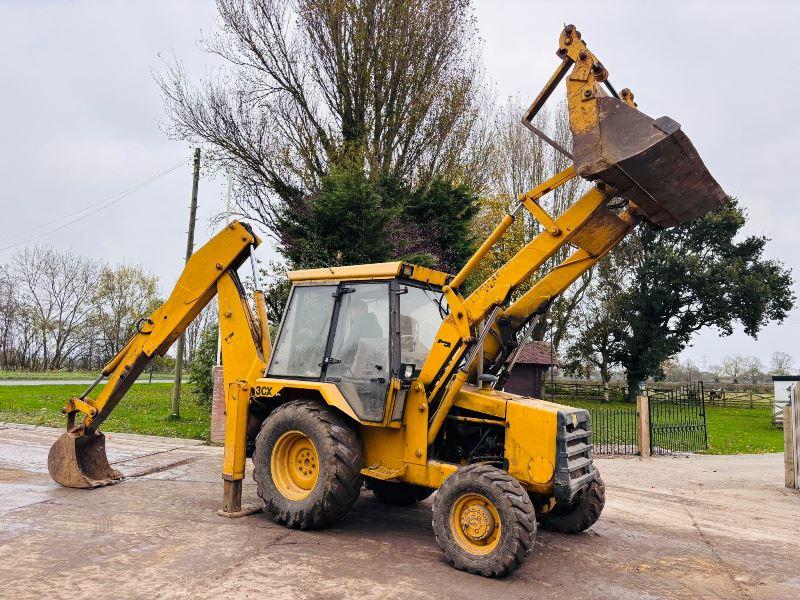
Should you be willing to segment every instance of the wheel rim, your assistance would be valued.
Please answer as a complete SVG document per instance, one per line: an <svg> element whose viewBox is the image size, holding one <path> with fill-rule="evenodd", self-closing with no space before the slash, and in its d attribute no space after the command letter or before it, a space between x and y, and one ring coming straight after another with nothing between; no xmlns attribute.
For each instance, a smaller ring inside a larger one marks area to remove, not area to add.
<svg viewBox="0 0 800 600"><path fill-rule="evenodd" d="M501 530L501 521L497 510L491 501L479 494L469 493L459 497L453 505L450 514L450 527L454 538L461 547L472 554L484 555L493 551L499 543Z"/></svg>
<svg viewBox="0 0 800 600"><path fill-rule="evenodd" d="M311 439L300 431L290 431L281 435L274 445L271 458L271 469L273 481L277 489L282 495L291 500L301 500L309 496L316 484L319 477L319 455Z"/></svg>

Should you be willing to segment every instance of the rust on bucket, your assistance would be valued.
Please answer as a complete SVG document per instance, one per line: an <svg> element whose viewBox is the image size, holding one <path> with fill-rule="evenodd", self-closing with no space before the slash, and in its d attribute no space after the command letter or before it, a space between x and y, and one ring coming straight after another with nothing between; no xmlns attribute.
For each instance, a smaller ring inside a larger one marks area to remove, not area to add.
<svg viewBox="0 0 800 600"><path fill-rule="evenodd" d="M123 479L123 475L118 471L112 468L107 459L105 448L105 436L99 431L84 435L79 428L62 434L52 446L48 456L48 471L53 480L65 487L78 488L91 488L114 484Z"/></svg>

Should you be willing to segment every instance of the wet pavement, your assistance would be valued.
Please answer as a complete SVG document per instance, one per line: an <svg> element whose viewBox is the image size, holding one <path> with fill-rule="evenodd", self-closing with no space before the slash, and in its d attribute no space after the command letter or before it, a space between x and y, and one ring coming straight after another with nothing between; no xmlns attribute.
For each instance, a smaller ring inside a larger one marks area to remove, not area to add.
<svg viewBox="0 0 800 600"><path fill-rule="evenodd" d="M783 488L782 455L702 456L651 459L597 459L607 485L607 506L599 522L586 533L572 537L540 531L533 554L521 569L505 580L490 580L456 571L445 563L431 533L431 499L411 508L383 507L366 490L346 519L331 529L318 532L288 531L261 514L231 520L215 515L221 503L221 449L195 441L111 433L106 437L110 461L128 477L118 485L92 490L65 489L50 481L46 469L47 451L61 430L0 424L0 596L17 600L29 598L577 598L800 598L800 494ZM249 475L244 488L245 501L258 501Z"/></svg>

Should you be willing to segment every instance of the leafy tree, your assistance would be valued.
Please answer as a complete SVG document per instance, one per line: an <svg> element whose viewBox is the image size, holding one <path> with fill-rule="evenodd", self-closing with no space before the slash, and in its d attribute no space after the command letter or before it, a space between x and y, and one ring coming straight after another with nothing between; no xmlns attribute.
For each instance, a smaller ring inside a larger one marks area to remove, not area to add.
<svg viewBox="0 0 800 600"><path fill-rule="evenodd" d="M349 165L344 167L334 166L329 174L323 177L320 191L305 198L302 203L287 206L277 215L276 226L281 242L279 250L293 267L307 267L334 264L354 264L387 261L391 252L387 231L388 224L397 209L381 195L381 189L357 166Z"/></svg>
<svg viewBox="0 0 800 600"><path fill-rule="evenodd" d="M755 338L760 329L770 321L782 321L794 304L790 271L778 261L765 259L763 255L767 239L762 236L748 236L736 242L747 217L735 198L729 198L721 207L701 219L667 230L640 227L629 242L632 246L630 271L626 274L626 289L618 298L620 313L626 316L617 333L615 357L626 369L630 396L634 396L641 381L659 372L660 364L668 357L679 353L688 343L694 333L705 327L714 326L724 335L730 335L736 322L740 323L747 334Z"/></svg>
<svg viewBox="0 0 800 600"><path fill-rule="evenodd" d="M621 283L615 271L613 257L609 257L598 264L592 287L580 300L576 314L573 337L574 341L570 345L566 354L568 371L579 372L580 367L587 364L598 369L604 389L604 402L610 402L609 384L615 359L614 352L619 321L621 317L616 299L621 290Z"/></svg>
<svg viewBox="0 0 800 600"><path fill-rule="evenodd" d="M379 181L372 181L359 165L351 161L343 166L333 166L330 174L323 177L320 191L303 199L302 203L287 208L279 214L276 224L281 243L279 249L291 267L298 268L366 263L400 259L454 272L468 259L473 250L473 235L469 225L478 210L477 196L465 185L454 185L439 178L423 188L412 189L397 178L384 178Z"/></svg>
<svg viewBox="0 0 800 600"><path fill-rule="evenodd" d="M189 364L189 374L188 381L193 384L197 403L202 406L211 406L213 395L213 386L212 367L215 365L218 333L218 322L211 322L201 331L199 343Z"/></svg>
<svg viewBox="0 0 800 600"><path fill-rule="evenodd" d="M465 185L453 185L442 179L437 179L427 186L411 193L403 205L400 219L407 234L405 244L395 242L394 258L406 258L412 262L426 262L413 257L423 254L431 258L427 262L441 270L454 273L469 259L474 251L474 238L470 226L472 219L478 214L479 204L477 195ZM415 247L409 244L410 239L414 241Z"/></svg>

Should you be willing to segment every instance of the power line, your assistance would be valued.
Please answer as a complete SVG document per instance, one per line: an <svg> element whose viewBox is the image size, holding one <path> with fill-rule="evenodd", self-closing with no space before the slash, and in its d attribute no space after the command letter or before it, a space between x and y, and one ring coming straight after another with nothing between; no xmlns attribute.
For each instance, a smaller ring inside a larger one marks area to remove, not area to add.
<svg viewBox="0 0 800 600"><path fill-rule="evenodd" d="M138 192L162 177L176 170L187 163L186 157L179 162L165 170L123 191L88 205L71 213L25 230L25 231L0 240L0 243L8 241L37 230L43 229L66 219L71 220L45 232L16 243L0 248L3 251L15 248L50 235L99 212Z"/></svg>

